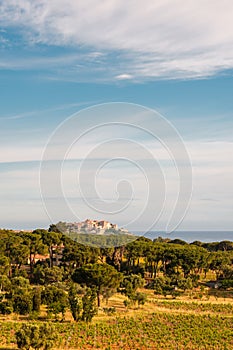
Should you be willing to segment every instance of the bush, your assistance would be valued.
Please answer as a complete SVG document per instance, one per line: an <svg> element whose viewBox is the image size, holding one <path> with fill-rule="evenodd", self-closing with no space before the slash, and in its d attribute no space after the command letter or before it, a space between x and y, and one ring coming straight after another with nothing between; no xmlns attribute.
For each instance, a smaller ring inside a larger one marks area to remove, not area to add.
<svg viewBox="0 0 233 350"><path fill-rule="evenodd" d="M0 302L0 314L4 315L8 315L12 313L13 312L13 308L11 303L8 301L4 301Z"/></svg>
<svg viewBox="0 0 233 350"><path fill-rule="evenodd" d="M157 277L147 288L154 289L154 293L157 295L161 295L166 296L172 293L173 290L174 292L174 286L170 283L172 283L171 279L167 277Z"/></svg>
<svg viewBox="0 0 233 350"><path fill-rule="evenodd" d="M129 306L130 308L131 302L129 299L125 299L123 302L125 307L128 308Z"/></svg>
<svg viewBox="0 0 233 350"><path fill-rule="evenodd" d="M177 284L179 288L185 291L187 290L191 290L193 287L193 282L192 278L188 277L189 278L183 278L177 281L179 282Z"/></svg>
<svg viewBox="0 0 233 350"><path fill-rule="evenodd" d="M228 288L233 288L233 279L223 279L225 280L221 280L220 289L225 290L230 289Z"/></svg>
<svg viewBox="0 0 233 350"><path fill-rule="evenodd" d="M116 313L116 309L117 308L113 307L106 308L108 307L104 308L103 309L104 313L108 314L106 315L111 315Z"/></svg>
<svg viewBox="0 0 233 350"><path fill-rule="evenodd" d="M54 343L57 338L57 334L54 327L50 324L45 323L45 324L40 325L34 324L35 325L27 324L23 324L19 330L17 331L15 335L18 348L21 349L29 350L30 348L39 350L40 349L48 350L52 348L54 345Z"/></svg>
<svg viewBox="0 0 233 350"><path fill-rule="evenodd" d="M14 312L19 313L17 314L24 315L29 314L32 310L32 297L30 293L27 293L23 294L13 295L13 306Z"/></svg>
<svg viewBox="0 0 233 350"><path fill-rule="evenodd" d="M139 306L140 305L144 305L147 299L147 295L143 293L137 292L136 295L136 300Z"/></svg>

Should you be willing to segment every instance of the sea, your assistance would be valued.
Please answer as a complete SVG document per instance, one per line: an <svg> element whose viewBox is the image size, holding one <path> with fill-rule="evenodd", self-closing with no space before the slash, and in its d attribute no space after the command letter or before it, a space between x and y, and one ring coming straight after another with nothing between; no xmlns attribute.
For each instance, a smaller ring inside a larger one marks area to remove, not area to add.
<svg viewBox="0 0 233 350"><path fill-rule="evenodd" d="M162 231L148 231L147 233L140 231L133 231L134 235L144 236L152 240L158 237L173 239L174 239L178 238L187 242L190 243L194 241L199 241L208 243L209 242L218 242L227 240L228 241L233 241L233 231L175 231L171 233L167 233Z"/></svg>

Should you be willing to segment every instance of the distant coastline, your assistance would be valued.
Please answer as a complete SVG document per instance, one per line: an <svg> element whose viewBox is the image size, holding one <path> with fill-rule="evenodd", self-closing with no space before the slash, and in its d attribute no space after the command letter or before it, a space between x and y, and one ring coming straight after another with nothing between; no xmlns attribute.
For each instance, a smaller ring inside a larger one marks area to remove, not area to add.
<svg viewBox="0 0 233 350"><path fill-rule="evenodd" d="M142 235L148 238L153 239L158 238L156 237L168 238L173 239L178 238L190 243L194 241L199 241L208 243L209 242L218 242L226 240L232 241L233 239L233 230L231 231L175 231L171 233L170 234L163 231L148 231L145 235L143 231L132 231L133 234L141 236Z"/></svg>
<svg viewBox="0 0 233 350"><path fill-rule="evenodd" d="M132 234L136 236L144 236L152 240L159 237L173 239L180 239L185 241L189 243L196 241L207 242L205 243L214 242L220 242L225 240L232 241L233 241L233 230L231 231L212 231L208 230L202 231L175 231L171 233L167 233L164 231L148 231L145 235L145 231L133 230L129 231L131 232L126 232L124 233ZM31 232L35 229L22 229L2 228L2 230L6 229L7 230L12 230L16 232L24 231ZM43 228L46 229L48 228Z"/></svg>

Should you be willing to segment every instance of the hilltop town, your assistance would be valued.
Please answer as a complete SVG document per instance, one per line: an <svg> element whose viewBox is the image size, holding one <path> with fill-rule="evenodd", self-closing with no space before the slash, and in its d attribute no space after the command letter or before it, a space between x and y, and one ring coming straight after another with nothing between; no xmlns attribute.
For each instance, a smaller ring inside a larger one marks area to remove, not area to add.
<svg viewBox="0 0 233 350"><path fill-rule="evenodd" d="M107 234L128 233L128 230L127 230L123 228L118 228L118 225L105 220L96 220L86 219L85 221L69 223L64 222L60 222L56 224L56 228L62 232L65 233L85 233L98 234L102 235L103 234Z"/></svg>

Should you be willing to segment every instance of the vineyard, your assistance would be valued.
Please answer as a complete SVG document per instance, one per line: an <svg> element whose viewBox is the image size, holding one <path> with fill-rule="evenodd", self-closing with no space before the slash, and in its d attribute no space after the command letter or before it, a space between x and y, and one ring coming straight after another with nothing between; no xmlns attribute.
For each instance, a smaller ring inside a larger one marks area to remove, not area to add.
<svg viewBox="0 0 233 350"><path fill-rule="evenodd" d="M198 312L196 313L204 312L220 314L225 315L233 315L233 304L229 303L221 304L216 304L208 302L208 303L187 302L179 301L166 301L162 300L158 301L159 300L153 300L152 302L155 306L159 308L163 308L171 310L187 311L192 312Z"/></svg>
<svg viewBox="0 0 233 350"><path fill-rule="evenodd" d="M128 350L165 349L233 349L233 324L231 315L232 305L212 305L208 304L196 305L196 303L170 302L158 302L169 307L181 310L184 306L188 306L192 310L199 311L198 307L205 310L210 309L215 312L221 314L204 314L200 315L196 314L160 312L156 312L151 314L145 312L140 315L132 317L123 317L113 316L104 321L97 320L89 324L82 322L66 322L62 323L58 322L53 322L58 336L54 349L100 349L107 350L124 349ZM0 340L2 345L1 349L13 349L17 348L15 342L15 331L20 327L22 322L6 321L1 323L1 333ZM222 312L229 315L224 316Z"/></svg>

